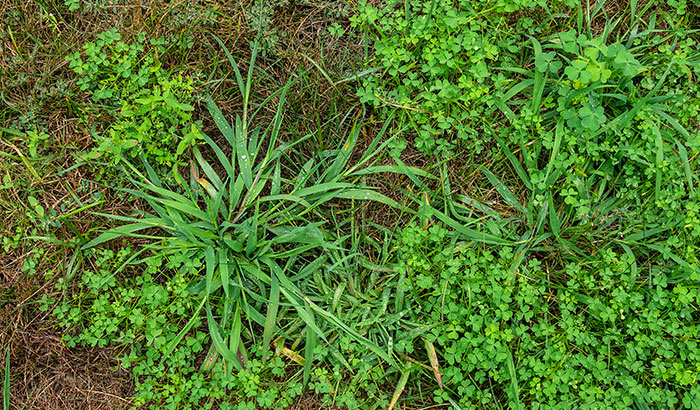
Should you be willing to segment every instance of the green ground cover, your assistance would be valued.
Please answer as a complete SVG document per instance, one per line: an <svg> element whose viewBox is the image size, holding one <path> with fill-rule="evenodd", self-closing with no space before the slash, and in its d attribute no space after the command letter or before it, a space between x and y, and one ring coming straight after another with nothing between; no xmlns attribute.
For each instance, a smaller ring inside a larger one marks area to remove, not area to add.
<svg viewBox="0 0 700 410"><path fill-rule="evenodd" d="M0 231L3 252L0 288L5 409L61 408L64 397L82 408L215 409L364 408L515 408L699 408L700 201L697 163L700 61L697 2L464 0L374 1L256 1L220 5L206 1L140 4L67 0L8 5L0 10L7 23L1 32ZM92 354L107 358L86 376L54 366L56 360L88 361ZM113 389L96 399L75 378L114 377Z"/></svg>

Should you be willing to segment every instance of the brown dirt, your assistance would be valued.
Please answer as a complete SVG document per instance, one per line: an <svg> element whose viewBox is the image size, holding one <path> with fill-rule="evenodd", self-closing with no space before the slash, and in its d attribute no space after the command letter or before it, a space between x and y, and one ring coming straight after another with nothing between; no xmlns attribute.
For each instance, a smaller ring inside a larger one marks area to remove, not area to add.
<svg viewBox="0 0 700 410"><path fill-rule="evenodd" d="M69 249L53 244L24 239L20 240L16 249L3 250L0 266L0 340L2 369L5 364L5 353L9 348L10 360L11 409L117 409L126 406L133 387L130 373L119 369L110 349L67 348L62 342L60 329L56 329L49 314L40 310L42 296L61 298L54 288L57 278L45 277L46 273L53 271L62 274L72 255ZM76 192L81 175L79 169L59 177L47 177L45 181L35 182L22 163L9 163L4 157L0 162L0 169L14 170L11 174L19 189L0 192L0 236L10 237L17 229L28 231L27 224L37 223L26 219L27 209L14 207L17 203L26 203L26 190L32 190L47 213L52 209L65 205L72 192ZM73 226L81 233L87 233L96 222L95 218L83 213L74 215ZM58 240L68 240L72 235L65 226L53 232ZM117 210L122 213L127 212L124 205L114 202L104 210ZM36 258L32 253L37 247L45 251ZM31 270L24 265L36 261L36 266ZM43 235L44 230L37 225L36 235ZM82 200L86 200L83 194L79 194Z"/></svg>

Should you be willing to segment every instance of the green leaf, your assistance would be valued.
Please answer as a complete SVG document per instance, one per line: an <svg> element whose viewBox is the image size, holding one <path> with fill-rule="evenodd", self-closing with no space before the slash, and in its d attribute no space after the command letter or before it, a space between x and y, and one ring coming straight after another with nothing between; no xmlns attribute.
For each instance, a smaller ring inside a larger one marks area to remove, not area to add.
<svg viewBox="0 0 700 410"><path fill-rule="evenodd" d="M212 35L215 39L223 49L228 59L234 70L235 75L237 83L241 96L244 97L247 95L247 88L237 64L233 57L230 53L228 49L220 38L213 34Z"/></svg>
<svg viewBox="0 0 700 410"><path fill-rule="evenodd" d="M370 200L379 202L397 209L405 210L407 208L396 201L394 199L390 198L385 195L369 189L352 189L350 190L346 190L335 195L336 198L340 198L358 200Z"/></svg>
<svg viewBox="0 0 700 410"><path fill-rule="evenodd" d="M158 226L162 226L156 223L138 222L110 229L111 230L106 231L93 240L82 246L82 250L88 249L103 243L122 236L132 236L133 232ZM157 239L162 239L161 237L149 236L141 236L145 237Z"/></svg>
<svg viewBox="0 0 700 410"><path fill-rule="evenodd" d="M328 182L333 182L337 180L348 161L352 153L358 138L360 129L360 126L355 122L349 136L341 149L339 150L336 158L332 165L326 170L324 180Z"/></svg>
<svg viewBox="0 0 700 410"><path fill-rule="evenodd" d="M242 324L241 317L241 310L238 302L237 301L234 311L234 317L232 323L231 331L229 335L229 350L233 353L236 358L235 363L236 368L242 367L246 363L241 363L238 356L239 348L242 348L243 346L241 342L241 328Z"/></svg>
<svg viewBox="0 0 700 410"><path fill-rule="evenodd" d="M206 310L209 333L212 339L212 343L227 363L231 364L238 369L242 371L242 367L237 359L235 354L227 347L223 337L222 336L219 325L214 318L209 301L209 297L207 295L205 306L206 306Z"/></svg>
<svg viewBox="0 0 700 410"><path fill-rule="evenodd" d="M508 187L507 187L492 173L484 167L482 167L481 170L487 178L496 189L499 194L503 197L507 204L522 213L526 212L523 206Z"/></svg>
<svg viewBox="0 0 700 410"><path fill-rule="evenodd" d="M236 262L229 261L228 254L224 249L218 249L217 251L219 260L218 264L219 270L219 275L226 299L230 297L229 291L230 267Z"/></svg>
<svg viewBox="0 0 700 410"><path fill-rule="evenodd" d="M514 245L515 243L511 241L483 232L468 228L448 216L442 212L428 205L426 207L439 219L444 223L458 232L463 235L465 239L487 244L502 245Z"/></svg>
<svg viewBox="0 0 700 410"><path fill-rule="evenodd" d="M247 139L248 137L245 125L239 116L236 116L235 121L235 148L241 174L246 187L250 189L253 183L252 170L252 161L251 154L247 148Z"/></svg>
<svg viewBox="0 0 700 410"><path fill-rule="evenodd" d="M263 334L263 359L267 359L267 353L274 333L277 317L277 313L280 300L280 286L278 277L273 273L270 277L270 298L268 301L268 307Z"/></svg>
<svg viewBox="0 0 700 410"><path fill-rule="evenodd" d="M187 323L180 331L173 340L169 343L167 348L164 351L160 362L161 364L169 357L180 342L186 334L187 334L194 324L199 318L199 314L204 306L207 298L202 298L202 300L197 308Z"/></svg>
<svg viewBox="0 0 700 410"><path fill-rule="evenodd" d="M517 380L517 376L511 351L508 349L507 361L508 371L511 381L510 388L511 408L515 410L521 409L522 407L519 397L519 392Z"/></svg>
<svg viewBox="0 0 700 410"><path fill-rule="evenodd" d="M494 138L505 155L522 181L528 189L532 190L533 188L529 175L504 141L498 137L494 136Z"/></svg>
<svg viewBox="0 0 700 410"><path fill-rule="evenodd" d="M393 396L388 408L389 410L393 410L399 399L404 389L410 375L410 370L405 370L407 371L403 371L395 388Z"/></svg>
<svg viewBox="0 0 700 410"><path fill-rule="evenodd" d="M305 352L305 356L303 372L303 383L306 387L310 377L310 371L312 367L313 361L314 350L316 345L316 333L307 324L306 335ZM310 316L313 317L313 313L309 313Z"/></svg>

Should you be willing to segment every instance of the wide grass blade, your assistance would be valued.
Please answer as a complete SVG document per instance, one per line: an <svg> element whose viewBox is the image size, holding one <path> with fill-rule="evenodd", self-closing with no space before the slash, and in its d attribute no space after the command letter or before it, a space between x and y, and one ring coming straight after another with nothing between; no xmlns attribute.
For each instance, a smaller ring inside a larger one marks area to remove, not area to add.
<svg viewBox="0 0 700 410"><path fill-rule="evenodd" d="M681 159L684 173L688 182L690 193L694 192L693 181L693 174L691 170L686 147L681 141L676 140L676 146L678 149L678 153ZM677 131L684 137L685 141L691 141L690 133L675 119L663 111L658 111L657 114L661 116L665 120Z"/></svg>
<svg viewBox="0 0 700 410"><path fill-rule="evenodd" d="M207 108L219 130L232 147L235 146L235 136L234 131L229 122L225 118L223 114L219 108L213 100L209 99L207 102ZM211 145L216 145L212 143Z"/></svg>
<svg viewBox="0 0 700 410"><path fill-rule="evenodd" d="M279 281L276 275L271 275L270 290L270 297L268 303L268 307L263 334L263 358L266 358L270 343L272 339L275 327L280 298L280 288Z"/></svg>
<svg viewBox="0 0 700 410"><path fill-rule="evenodd" d="M375 191L368 189L353 189L351 190L347 190L336 194L336 198L340 198L358 200L369 200L379 202L397 209L406 210L407 208L399 203L393 199L388 197L385 195Z"/></svg>
<svg viewBox="0 0 700 410"><path fill-rule="evenodd" d="M507 204L522 213L524 213L525 209L518 199L512 192L509 188L504 185L494 174L484 167L482 167L481 170L497 191L503 198Z"/></svg>
<svg viewBox="0 0 700 410"><path fill-rule="evenodd" d="M506 359L507 361L508 370L511 382L510 386L511 400L511 409L518 410L523 409L519 397L519 392L516 373L512 354L509 349Z"/></svg>
<svg viewBox="0 0 700 410"><path fill-rule="evenodd" d="M162 356L161 365L165 359L169 357L180 342L187 333L192 327L199 317L199 314L204 306L207 299L203 298L201 302L187 323L170 343L164 352Z"/></svg>
<svg viewBox="0 0 700 410"><path fill-rule="evenodd" d="M531 190L533 189L529 175L504 141L498 137L494 136L493 138L495 139L502 151L506 156L523 183L525 184L527 188Z"/></svg>
<svg viewBox="0 0 700 410"><path fill-rule="evenodd" d="M248 136L247 137L246 127L242 119L238 116L235 117L235 150L239 164L239 168L244 182L247 189L251 188L253 181L252 162L251 155L248 151L246 144Z"/></svg>
<svg viewBox="0 0 700 410"><path fill-rule="evenodd" d="M133 233L144 229L160 226L154 223L142 222L135 223L124 225L114 228L104 232L96 238L82 246L83 250L91 248L103 243L122 236L134 236ZM139 237L143 237L157 239L162 239L162 237L142 235Z"/></svg>
<svg viewBox="0 0 700 410"><path fill-rule="evenodd" d="M233 57L230 53L228 49L220 38L212 33L212 35L219 44L223 49L229 61L233 68L236 79L241 95L244 96L248 93L246 92L247 88L246 84L244 81L240 71L238 65Z"/></svg>
<svg viewBox="0 0 700 410"><path fill-rule="evenodd" d="M303 372L303 385L306 386L309 380L313 361L314 350L316 346L317 335L308 325L306 330L305 351L305 356Z"/></svg>
<svg viewBox="0 0 700 410"><path fill-rule="evenodd" d="M240 370L243 368L237 359L235 353L230 350L226 344L224 338L221 333L219 324L215 320L209 300L208 296L205 304L209 333L213 344L217 350L227 362L233 364L233 366Z"/></svg>
<svg viewBox="0 0 700 410"><path fill-rule="evenodd" d="M433 344L426 338L424 340L426 349L431 366L432 369L439 386L442 390L443 387L440 370L438 358Z"/></svg>
<svg viewBox="0 0 700 410"><path fill-rule="evenodd" d="M236 303L234 316L231 327L231 331L229 335L229 351L233 353L236 358L233 366L240 367L245 367L245 359L238 356L240 350L245 348L241 342L241 327L242 329L241 311L240 307L238 303Z"/></svg>
<svg viewBox="0 0 700 410"><path fill-rule="evenodd" d="M335 160L331 166L326 171L324 180L328 182L332 182L337 180L343 169L346 165L353 151L359 135L360 127L356 121L346 141L343 146L339 151Z"/></svg>
<svg viewBox="0 0 700 410"><path fill-rule="evenodd" d="M401 376L398 382L391 400L388 410L393 410L399 399L407 383L408 379L410 375L410 370L405 370L407 371L402 372Z"/></svg>
<svg viewBox="0 0 700 410"><path fill-rule="evenodd" d="M444 213L426 204L426 208L430 210L435 216L448 226L461 234L465 239L480 243L499 245L506 245L510 246L515 244L514 242L494 235L468 228Z"/></svg>

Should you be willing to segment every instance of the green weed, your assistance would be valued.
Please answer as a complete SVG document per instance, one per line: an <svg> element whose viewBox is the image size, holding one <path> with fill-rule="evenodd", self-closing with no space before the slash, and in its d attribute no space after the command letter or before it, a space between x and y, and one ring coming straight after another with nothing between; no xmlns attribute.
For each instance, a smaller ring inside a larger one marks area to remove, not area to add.
<svg viewBox="0 0 700 410"><path fill-rule="evenodd" d="M124 43L115 28L97 36L97 41L86 44L81 51L69 56L70 66L79 77L78 82L82 90L90 92L94 103L102 106L103 111L114 112L112 121L102 135L96 135L98 146L83 158L90 159L103 158L110 163L117 164L123 159L134 158L140 153L153 164L173 168L185 164L182 158L184 152L201 140L198 123L192 121L192 79L186 79L179 75L172 75L162 68L154 51L164 51L162 39L147 42L145 34L141 33L133 44Z"/></svg>
<svg viewBox="0 0 700 410"><path fill-rule="evenodd" d="M445 390L435 390L436 402L455 400L463 406L513 406L518 400L535 407L558 403L574 406L607 406L624 409L647 399L649 405L662 407L691 406L700 391L695 384L699 358L694 352L695 304L698 295L691 292L698 280L697 268L670 267L664 261L651 262L650 277L641 277L632 257L619 248L610 246L586 258L567 260L559 267L549 267L538 258L530 257L515 272L508 267L515 256L513 247L492 252L457 239L444 228L435 225L426 230L414 226L403 230L398 271L408 272L404 287L416 307L414 321L435 325L427 337L434 342L441 357L441 372ZM404 342L394 346L399 351L416 348ZM682 284L669 285L669 276L682 280Z"/></svg>

